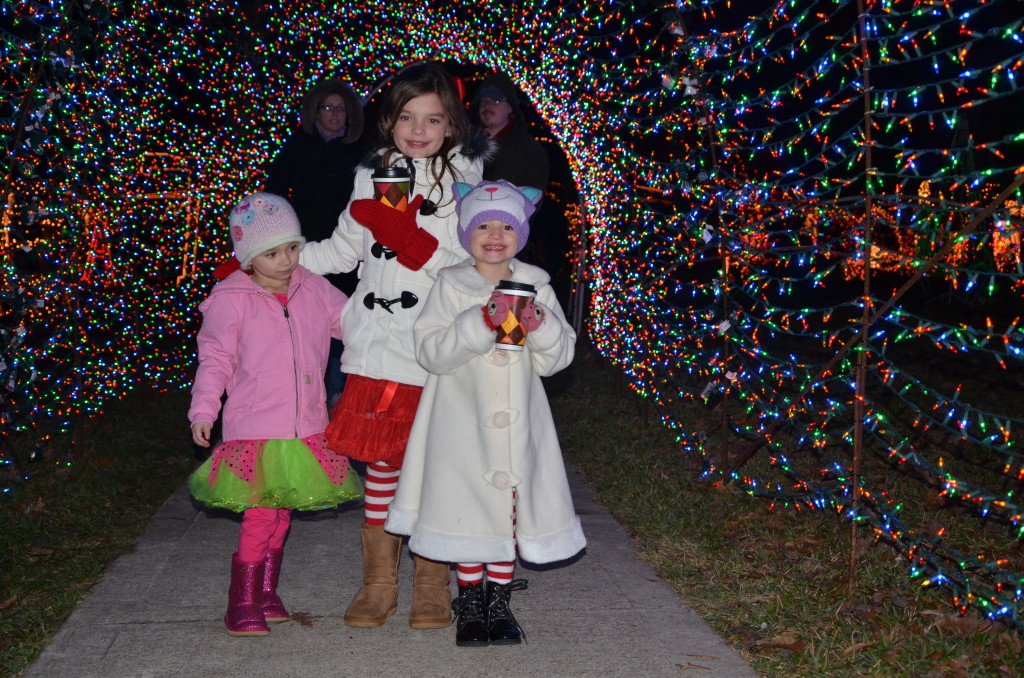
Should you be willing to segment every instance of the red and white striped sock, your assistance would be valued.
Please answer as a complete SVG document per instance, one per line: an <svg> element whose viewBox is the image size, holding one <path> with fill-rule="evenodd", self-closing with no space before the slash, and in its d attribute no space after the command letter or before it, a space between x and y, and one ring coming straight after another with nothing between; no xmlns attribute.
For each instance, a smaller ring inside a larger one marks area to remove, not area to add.
<svg viewBox="0 0 1024 678"><path fill-rule="evenodd" d="M504 585L511 583L514 571L515 562L504 562L500 563L488 563L486 566L486 572L488 581L495 584Z"/></svg>
<svg viewBox="0 0 1024 678"><path fill-rule="evenodd" d="M384 526L388 514L389 506L395 495L401 468L392 467L382 462L375 462L367 465L364 491L365 495L364 502L365 524Z"/></svg>
<svg viewBox="0 0 1024 678"><path fill-rule="evenodd" d="M459 586L467 586L473 584L482 583L485 569L484 563L456 563L457 582ZM502 562L498 563L488 563L486 567L487 580L497 584L506 585L512 582L515 562ZM515 534L517 494L513 487L513 502L511 516L513 531L513 538Z"/></svg>
<svg viewBox="0 0 1024 678"><path fill-rule="evenodd" d="M486 568L486 573L488 581L500 585L506 585L510 584L513 578L515 564L513 560L512 562L487 563ZM515 540L518 496L515 488L512 489L512 497L513 501L511 515L513 538Z"/></svg>
<svg viewBox="0 0 1024 678"><path fill-rule="evenodd" d="M484 572L484 565L481 563L457 563L456 568L457 580L458 586L462 587L482 583Z"/></svg>

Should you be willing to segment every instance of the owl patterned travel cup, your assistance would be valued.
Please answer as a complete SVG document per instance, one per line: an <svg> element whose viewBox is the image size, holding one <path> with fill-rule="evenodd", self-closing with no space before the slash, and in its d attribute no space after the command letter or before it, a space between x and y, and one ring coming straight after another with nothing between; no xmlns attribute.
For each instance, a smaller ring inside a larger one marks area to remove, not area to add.
<svg viewBox="0 0 1024 678"><path fill-rule="evenodd" d="M523 350L525 345L527 330L522 324L523 314L526 307L536 294L536 290L532 285L506 280L499 282L495 289L506 297L509 308L506 319L496 326L496 347L507 350Z"/></svg>

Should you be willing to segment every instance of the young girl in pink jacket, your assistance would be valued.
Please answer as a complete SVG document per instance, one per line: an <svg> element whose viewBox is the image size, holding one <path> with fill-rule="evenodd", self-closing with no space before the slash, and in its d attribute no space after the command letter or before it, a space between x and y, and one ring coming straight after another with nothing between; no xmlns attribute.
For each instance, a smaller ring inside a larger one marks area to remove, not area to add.
<svg viewBox="0 0 1024 678"><path fill-rule="evenodd" d="M230 236L241 268L216 285L199 307L204 317L198 336L198 364L189 416L194 443L209 448L212 427L220 412L222 394L227 393L222 415L223 442L190 478L190 489L194 497L208 506L244 512L237 552L233 554L225 624L230 636L268 635L268 623L290 618L276 591L291 509L320 510L363 495L356 473L349 473L348 459L328 448L323 434L328 421L324 380L330 337L341 338L340 313L348 298L323 278L298 265L299 253L304 243L294 211L285 199L269 193L255 193L243 199L229 214Z"/></svg>

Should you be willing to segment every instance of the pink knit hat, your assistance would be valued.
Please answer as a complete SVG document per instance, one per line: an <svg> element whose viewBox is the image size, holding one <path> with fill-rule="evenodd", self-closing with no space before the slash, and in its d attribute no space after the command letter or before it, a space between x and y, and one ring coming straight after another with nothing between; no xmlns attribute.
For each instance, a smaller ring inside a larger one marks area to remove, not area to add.
<svg viewBox="0 0 1024 678"><path fill-rule="evenodd" d="M274 194L259 192L245 197L232 209L229 219L230 232L235 255L243 269L249 269L252 261L256 256L279 245L290 242L305 243L305 238L301 235L298 219L293 209L286 199Z"/></svg>

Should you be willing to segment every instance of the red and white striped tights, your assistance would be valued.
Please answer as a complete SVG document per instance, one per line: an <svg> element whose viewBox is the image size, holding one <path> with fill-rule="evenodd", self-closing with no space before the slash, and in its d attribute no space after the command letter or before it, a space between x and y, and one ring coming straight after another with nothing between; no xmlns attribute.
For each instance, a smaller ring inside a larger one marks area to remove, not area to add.
<svg viewBox="0 0 1024 678"><path fill-rule="evenodd" d="M515 562L499 562L495 563L456 563L457 582L460 587L481 583L486 569L487 581L501 585L506 585L512 582L514 571ZM513 488L511 517L514 537L516 522L516 492Z"/></svg>

